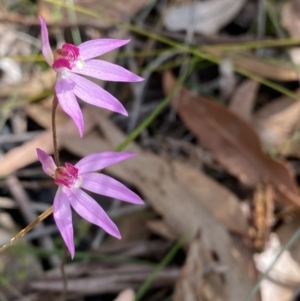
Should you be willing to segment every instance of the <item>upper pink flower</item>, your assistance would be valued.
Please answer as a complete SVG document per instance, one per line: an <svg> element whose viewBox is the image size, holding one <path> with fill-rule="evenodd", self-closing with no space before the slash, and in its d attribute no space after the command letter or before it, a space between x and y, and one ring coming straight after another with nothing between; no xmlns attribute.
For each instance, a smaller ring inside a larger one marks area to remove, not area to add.
<svg viewBox="0 0 300 301"><path fill-rule="evenodd" d="M98 39L85 42L77 46L70 44L64 44L61 49L56 49L53 54L50 46L47 27L44 19L40 17L42 44L42 52L44 57L47 62L57 73L57 81L55 86L55 90L60 104L63 109L74 121L78 128L81 137L83 133L84 123L82 113L75 96L90 104L104 108L128 116L127 112L121 103L113 96L105 90L91 81L77 74L79 74L96 78L101 80L127 82L138 82L143 80L143 79L122 67L105 61L99 60L94 58L128 43L130 40L108 39Z"/></svg>
<svg viewBox="0 0 300 301"><path fill-rule="evenodd" d="M108 166L129 158L133 157L134 154L115 152L110 152L94 153L87 156L74 165L67 163L63 166L57 167L52 157L40 149L37 149L38 158L42 165L44 172L53 178L55 183L59 186L53 204L53 213L54 219L63 239L71 254L72 259L74 257L75 251L73 235L72 217L71 206L82 217L88 221L99 226L111 235L120 239L121 235L117 227L97 202L81 189L82 188L92 192L136 204L144 204L139 196L130 190L123 184L108 176L94 172Z"/></svg>

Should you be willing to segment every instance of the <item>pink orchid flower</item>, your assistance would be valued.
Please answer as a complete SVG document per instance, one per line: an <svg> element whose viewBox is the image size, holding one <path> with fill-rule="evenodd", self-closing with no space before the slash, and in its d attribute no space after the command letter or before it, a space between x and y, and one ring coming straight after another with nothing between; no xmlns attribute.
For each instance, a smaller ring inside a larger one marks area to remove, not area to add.
<svg viewBox="0 0 300 301"><path fill-rule="evenodd" d="M70 44L64 44L61 48L54 51L53 53L50 46L47 27L44 19L40 17L42 44L42 52L46 61L57 73L57 80L55 85L55 89L58 100L62 108L74 121L82 137L84 124L82 112L76 99L76 96L87 103L129 116L121 103L113 96L105 90L91 81L79 75L88 76L102 80L110 81L129 82L138 82L143 80L142 78L120 66L102 60L94 59L94 58L126 44L131 40L107 39L97 39L85 42L77 46Z"/></svg>
<svg viewBox="0 0 300 301"><path fill-rule="evenodd" d="M53 178L55 183L59 186L54 199L53 208L53 213L54 219L64 241L70 252L72 258L74 257L75 251L73 235L72 216L71 207L83 218L92 223L102 228L109 234L119 239L122 238L117 227L95 200L82 190L82 188L92 192L136 204L143 204L142 199L136 194L127 188L125 185L106 175L94 172L108 166L135 156L135 154L116 152L108 152L94 153L87 156L82 159L76 164L65 163L65 166L61 166L57 167L52 157L40 149L37 149L38 158L42 165L44 172Z"/></svg>

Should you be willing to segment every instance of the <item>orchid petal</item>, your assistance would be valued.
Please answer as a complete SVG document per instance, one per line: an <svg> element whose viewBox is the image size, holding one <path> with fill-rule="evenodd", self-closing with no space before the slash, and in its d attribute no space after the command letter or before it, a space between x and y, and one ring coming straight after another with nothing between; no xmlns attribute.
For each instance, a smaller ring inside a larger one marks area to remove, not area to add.
<svg viewBox="0 0 300 301"><path fill-rule="evenodd" d="M56 224L59 230L64 241L70 252L72 259L74 258L75 251L73 235L72 216L71 207L69 201L69 195L68 190L64 187L60 186L55 196L53 207L53 216Z"/></svg>
<svg viewBox="0 0 300 301"><path fill-rule="evenodd" d="M69 190L71 195L70 200L71 205L78 214L89 222L95 224L100 227L108 233L113 236L120 239L121 237L120 233L117 227L109 217L98 203L82 190L77 188L70 188Z"/></svg>
<svg viewBox="0 0 300 301"><path fill-rule="evenodd" d="M87 41L79 45L78 46L78 47L80 51L80 55L83 60L86 60L97 57L103 54L113 50L126 44L131 40L108 39L96 39L94 40Z"/></svg>
<svg viewBox="0 0 300 301"><path fill-rule="evenodd" d="M38 158L40 162L42 165L43 171L48 175L52 177L54 174L57 167L55 163L54 162L53 158L47 154L47 153L42 150L38 148L36 149L38 157Z"/></svg>
<svg viewBox="0 0 300 301"><path fill-rule="evenodd" d="M81 138L83 134L84 124L84 122L82 112L74 94L74 86L75 86L73 82L66 78L62 78L57 81L57 82L55 86L56 93L60 104L62 108L65 112L67 114L72 118L76 125L79 131Z"/></svg>
<svg viewBox="0 0 300 301"><path fill-rule="evenodd" d="M76 163L75 167L79 169L79 175L83 174L84 173L96 171L104 168L111 165L130 158L135 156L136 154L127 153L123 152L111 152L107 152L95 153L88 155Z"/></svg>
<svg viewBox="0 0 300 301"><path fill-rule="evenodd" d="M112 63L100 60L92 59L84 62L84 66L81 68L74 68L72 71L76 73L96 78L102 80L108 81L127 82L138 82L144 79L122 67Z"/></svg>
<svg viewBox="0 0 300 301"><path fill-rule="evenodd" d="M48 34L48 31L45 20L40 16L39 18L41 27L42 46L42 52L45 59L47 63L51 66L52 66L53 62L53 54L50 46Z"/></svg>
<svg viewBox="0 0 300 301"><path fill-rule="evenodd" d="M77 97L90 104L110 110L128 116L127 112L122 104L113 96L105 90L99 86L87 79L74 73L70 73L68 78L74 82L74 86L73 91Z"/></svg>
<svg viewBox="0 0 300 301"><path fill-rule="evenodd" d="M82 182L81 187L95 193L122 200L128 202L136 204L142 204L144 203L140 197L129 189L124 185L116 180L110 177L103 174L97 173L87 173L82 175L81 174Z"/></svg>

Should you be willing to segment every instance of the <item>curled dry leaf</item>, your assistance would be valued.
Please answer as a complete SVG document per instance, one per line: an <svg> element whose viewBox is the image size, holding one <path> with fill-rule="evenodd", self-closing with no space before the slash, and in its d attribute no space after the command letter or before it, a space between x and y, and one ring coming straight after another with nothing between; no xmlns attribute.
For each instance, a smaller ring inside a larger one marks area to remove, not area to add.
<svg viewBox="0 0 300 301"><path fill-rule="evenodd" d="M210 301L217 301L228 300L228 293L226 285L222 279L224 273L227 267L221 265L218 261L214 259L212 250L207 250L204 243L201 239L201 235L198 233L191 243L185 264L177 281L173 301L199 301L203 300Z"/></svg>
<svg viewBox="0 0 300 301"><path fill-rule="evenodd" d="M276 153L287 156L287 155L300 157L300 149L299 140L297 137L297 133L300 128L300 102L286 96L284 96L276 99L262 107L254 116L253 123L263 143L271 150ZM299 93L298 89L297 93Z"/></svg>
<svg viewBox="0 0 300 301"><path fill-rule="evenodd" d="M255 81L251 80L245 80L238 86L236 90L232 96L229 104L229 108L230 110L246 120L247 121L251 121L252 119L252 110L256 99L259 86L259 83Z"/></svg>
<svg viewBox="0 0 300 301"><path fill-rule="evenodd" d="M172 231L168 225L162 220L154 220L152 221L147 221L147 225L150 230L156 234L165 238L169 240L169 241L173 241L176 240L177 237L176 236Z"/></svg>
<svg viewBox="0 0 300 301"><path fill-rule="evenodd" d="M221 28L229 23L243 7L245 0L209 0L211 1L198 2L192 1L186 4L178 6L171 6L164 17L164 24L166 28L172 31L186 30L191 27L198 33L209 35L217 33Z"/></svg>
<svg viewBox="0 0 300 301"><path fill-rule="evenodd" d="M285 1L283 5L283 7L281 11L281 21L282 25L288 32L291 37L296 39L300 37L300 19L299 15L300 11L300 1L296 0ZM294 47L289 50L289 51L291 58L294 63L294 64L299 66L300 62L300 48L298 47Z"/></svg>
<svg viewBox="0 0 300 301"><path fill-rule="evenodd" d="M262 301L286 301L297 300L292 298L293 294L299 286L300 276L300 269L299 265L295 262L291 256L289 251L287 249L280 257L269 273L268 278L262 281L261 286ZM261 253L254 255L257 269L263 274L267 270L282 248L278 236L274 233L272 233L269 238L269 240L264 251Z"/></svg>
<svg viewBox="0 0 300 301"><path fill-rule="evenodd" d="M207 148L213 152L217 160L225 166L229 172L235 175L246 185L253 187L264 180L268 181L273 184L277 192L277 197L278 201L286 204L300 205L300 200L298 188L295 181L294 173L288 164L282 160L276 160L267 155L262 148L258 136L251 126L241 118L210 98L196 94L183 87L180 96L180 100L178 103L178 113L185 124ZM167 94L176 85L176 78L169 72L165 72L164 77L164 84Z"/></svg>

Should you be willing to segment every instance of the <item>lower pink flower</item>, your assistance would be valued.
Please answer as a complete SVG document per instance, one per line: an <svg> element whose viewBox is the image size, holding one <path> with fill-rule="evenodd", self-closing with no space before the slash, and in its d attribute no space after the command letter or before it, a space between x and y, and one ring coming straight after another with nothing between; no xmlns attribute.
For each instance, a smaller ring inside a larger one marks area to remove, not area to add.
<svg viewBox="0 0 300 301"><path fill-rule="evenodd" d="M96 171L121 161L135 156L135 154L116 152L110 152L94 153L87 156L74 165L67 163L63 166L57 167L52 157L40 149L37 149L38 158L42 165L44 172L53 178L55 183L59 186L54 200L53 209L53 213L54 219L63 239L73 258L75 253L73 234L72 216L71 207L82 217L88 221L102 228L109 234L120 239L121 235L117 227L97 202L81 189L82 188L92 192L136 204L144 204L141 198L121 183L110 177L96 172Z"/></svg>

